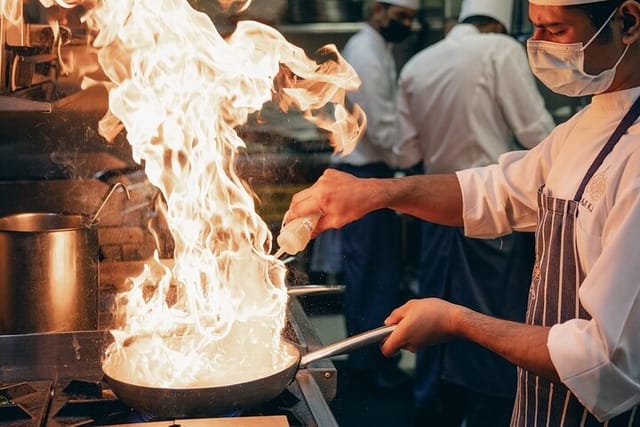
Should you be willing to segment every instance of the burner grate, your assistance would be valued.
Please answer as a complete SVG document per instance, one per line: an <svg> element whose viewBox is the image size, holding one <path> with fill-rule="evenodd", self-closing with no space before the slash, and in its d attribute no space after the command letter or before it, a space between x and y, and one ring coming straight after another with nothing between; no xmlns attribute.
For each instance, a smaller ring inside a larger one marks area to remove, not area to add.
<svg viewBox="0 0 640 427"><path fill-rule="evenodd" d="M61 383L56 386L49 417L49 425L84 425L88 423L94 423L99 420L116 417L128 419L132 410L115 397L112 392L99 381L91 381L79 379L73 379L66 383Z"/></svg>
<svg viewBox="0 0 640 427"><path fill-rule="evenodd" d="M22 382L4 385L0 385L0 426L23 426L40 425L50 401L52 385L52 381L38 381L34 382Z"/></svg>

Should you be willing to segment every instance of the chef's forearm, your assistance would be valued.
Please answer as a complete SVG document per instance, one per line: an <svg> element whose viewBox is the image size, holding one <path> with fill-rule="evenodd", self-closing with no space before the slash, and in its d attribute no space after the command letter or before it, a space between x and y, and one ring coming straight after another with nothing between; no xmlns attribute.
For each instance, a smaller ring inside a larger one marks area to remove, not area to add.
<svg viewBox="0 0 640 427"><path fill-rule="evenodd" d="M547 345L547 339L550 327L537 326L494 318L474 311L465 307L459 307L455 317L455 335L465 338L478 344L499 355L512 363L533 373L554 382L560 382L558 374L552 363Z"/></svg>
<svg viewBox="0 0 640 427"><path fill-rule="evenodd" d="M460 187L456 176L452 175L416 175L384 181L380 188L380 196L383 201L381 207L386 207L435 223L452 226L462 226L462 196Z"/></svg>

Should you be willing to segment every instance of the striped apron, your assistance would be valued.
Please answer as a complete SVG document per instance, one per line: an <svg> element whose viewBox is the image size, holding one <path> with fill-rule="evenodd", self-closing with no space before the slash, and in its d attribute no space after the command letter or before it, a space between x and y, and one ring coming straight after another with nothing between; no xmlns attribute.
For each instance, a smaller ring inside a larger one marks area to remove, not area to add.
<svg viewBox="0 0 640 427"><path fill-rule="evenodd" d="M544 194L542 186L538 191L538 220L536 234L536 258L529 297L526 322L535 325L549 326L576 318L590 319L588 314L581 305L578 298L578 288L586 276L579 263L574 230L579 207L586 185L620 138L640 115L640 98L638 98L617 127L586 173L573 200L557 199ZM601 424L577 399L566 386L560 383L553 383L522 369L518 369L518 389L511 423L511 427L538 426L568 427L589 426L640 426L640 410L636 407Z"/></svg>

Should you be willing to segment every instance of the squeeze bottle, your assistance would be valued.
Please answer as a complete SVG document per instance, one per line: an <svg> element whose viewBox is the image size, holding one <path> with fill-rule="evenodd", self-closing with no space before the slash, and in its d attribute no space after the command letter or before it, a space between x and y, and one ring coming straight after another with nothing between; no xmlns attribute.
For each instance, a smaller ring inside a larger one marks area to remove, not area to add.
<svg viewBox="0 0 640 427"><path fill-rule="evenodd" d="M277 238L277 241L279 248L275 255L276 259L285 254L294 255L303 250L307 245L310 240L312 231L313 231L321 215L319 213L311 215L297 218L286 224L281 230Z"/></svg>

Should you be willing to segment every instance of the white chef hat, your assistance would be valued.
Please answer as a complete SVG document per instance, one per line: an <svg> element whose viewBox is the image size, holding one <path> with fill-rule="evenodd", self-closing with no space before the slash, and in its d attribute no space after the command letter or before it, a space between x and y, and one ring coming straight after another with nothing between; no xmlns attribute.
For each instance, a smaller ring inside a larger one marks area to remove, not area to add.
<svg viewBox="0 0 640 427"><path fill-rule="evenodd" d="M463 0L458 21L461 22L468 17L473 16L487 16L496 20L504 25L508 33L511 31L512 22L513 2L512 0ZM560 0L541 0L544 1L562 1Z"/></svg>
<svg viewBox="0 0 640 427"><path fill-rule="evenodd" d="M607 0L529 0L529 2L537 5L552 6L569 6L581 4L594 3L603 1Z"/></svg>
<svg viewBox="0 0 640 427"><path fill-rule="evenodd" d="M376 0L379 2L408 8L416 10L420 10L420 0Z"/></svg>

